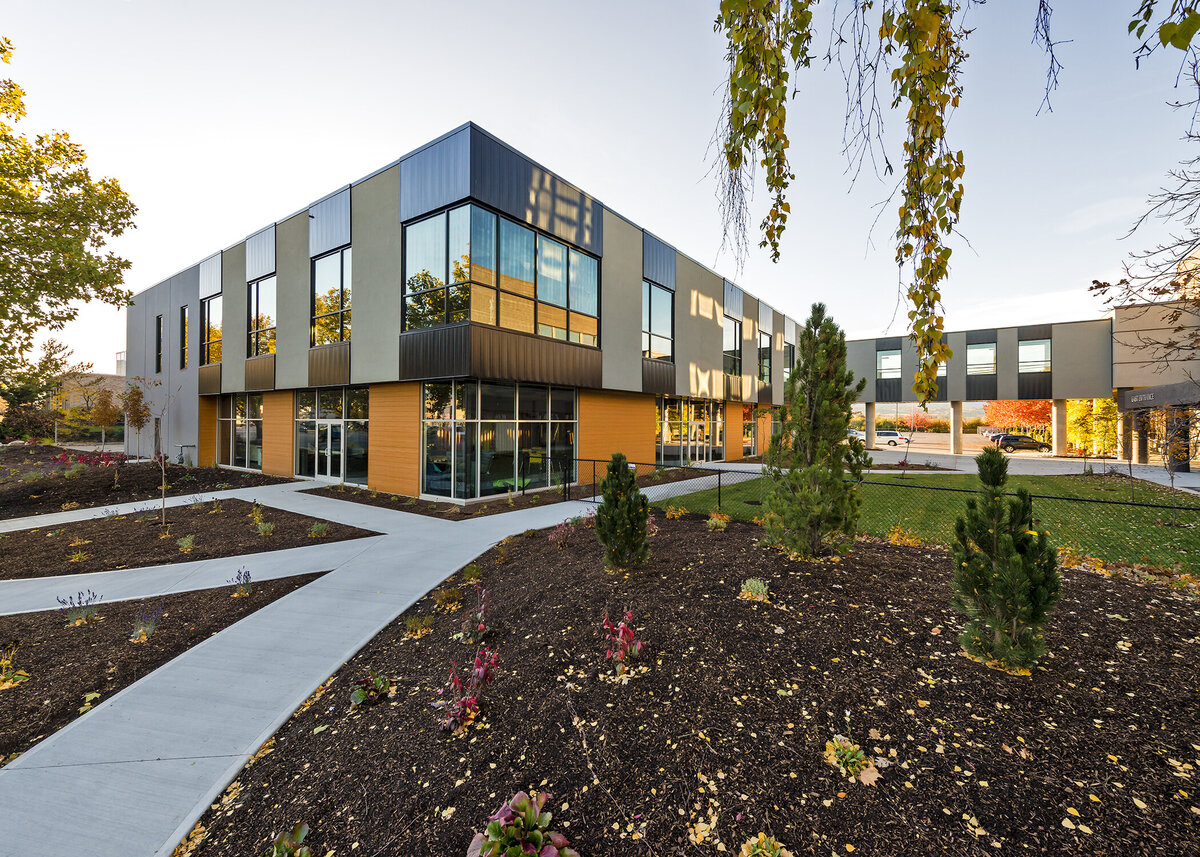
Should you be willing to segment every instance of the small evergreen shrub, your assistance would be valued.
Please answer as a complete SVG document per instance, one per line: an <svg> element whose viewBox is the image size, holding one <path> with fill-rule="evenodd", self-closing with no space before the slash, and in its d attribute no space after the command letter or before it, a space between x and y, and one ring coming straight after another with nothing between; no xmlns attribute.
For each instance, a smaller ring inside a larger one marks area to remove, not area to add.
<svg viewBox="0 0 1200 857"><path fill-rule="evenodd" d="M768 584L758 578L749 578L742 582L741 587L740 598L748 600L767 601L769 590Z"/></svg>
<svg viewBox="0 0 1200 857"><path fill-rule="evenodd" d="M257 523L257 531L260 536L268 536L272 535L275 529L275 524L272 522L264 522Z"/></svg>
<svg viewBox="0 0 1200 857"><path fill-rule="evenodd" d="M462 578L465 583L472 584L478 583L481 578L481 573L477 563L472 562L462 569Z"/></svg>
<svg viewBox="0 0 1200 857"><path fill-rule="evenodd" d="M308 538L321 538L325 536L328 530L328 523L323 521L313 522L308 533Z"/></svg>
<svg viewBox="0 0 1200 857"><path fill-rule="evenodd" d="M605 566L610 569L622 569L642 565L650 556L647 542L648 502L637 485L635 473L622 453L615 453L608 467L608 472L601 484L602 501L596 515L596 531L598 539L605 549Z"/></svg>
<svg viewBox="0 0 1200 857"><path fill-rule="evenodd" d="M185 553L191 552L195 546L195 534L190 534L177 540L177 544L180 552Z"/></svg>

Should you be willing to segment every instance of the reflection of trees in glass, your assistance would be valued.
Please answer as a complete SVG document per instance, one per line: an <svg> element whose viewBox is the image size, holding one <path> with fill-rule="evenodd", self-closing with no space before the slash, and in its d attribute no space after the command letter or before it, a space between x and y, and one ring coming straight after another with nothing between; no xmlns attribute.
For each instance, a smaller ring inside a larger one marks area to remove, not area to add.
<svg viewBox="0 0 1200 857"><path fill-rule="evenodd" d="M471 262L469 248L468 252L463 254L457 259L453 260L451 264L452 276L452 282L457 283L461 283L470 279Z"/></svg>
<svg viewBox="0 0 1200 857"><path fill-rule="evenodd" d="M405 298L405 311L406 329L412 329L430 327L444 324L444 289L435 289L415 294L411 294Z"/></svg>
<svg viewBox="0 0 1200 857"><path fill-rule="evenodd" d="M323 294L319 293L314 295L314 313L312 340L313 346L337 342L343 338L342 331L342 321L340 307L340 289L332 287Z"/></svg>
<svg viewBox="0 0 1200 857"><path fill-rule="evenodd" d="M250 352L252 356L274 353L276 349L276 332L274 319L270 315L259 314L252 321L253 328L250 333L251 345Z"/></svg>

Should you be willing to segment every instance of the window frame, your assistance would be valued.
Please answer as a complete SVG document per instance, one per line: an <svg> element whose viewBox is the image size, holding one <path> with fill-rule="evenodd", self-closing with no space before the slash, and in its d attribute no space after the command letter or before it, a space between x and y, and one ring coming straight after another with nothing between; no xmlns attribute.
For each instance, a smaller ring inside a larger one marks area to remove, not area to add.
<svg viewBox="0 0 1200 857"><path fill-rule="evenodd" d="M876 380L900 379L903 374L902 361L902 349L877 349L876 354ZM882 360L885 356L890 357L894 356L896 360L896 366L894 370L890 368L885 369L882 364Z"/></svg>
<svg viewBox="0 0 1200 857"><path fill-rule="evenodd" d="M1042 338L1018 341L1018 372L1024 374L1039 374L1052 372L1053 364L1052 338ZM1045 344L1045 359L1030 361L1021 359L1021 346ZM1024 368L1028 366L1035 366L1039 368Z"/></svg>
<svg viewBox="0 0 1200 857"><path fill-rule="evenodd" d="M190 306L186 304L180 307L179 318L180 345L179 346L179 368L182 370L188 368L188 345L190 314Z"/></svg>
<svg viewBox="0 0 1200 857"><path fill-rule="evenodd" d="M156 316L155 329L156 346L155 359L155 373L159 374L163 371L164 325L164 316L160 314Z"/></svg>
<svg viewBox="0 0 1200 857"><path fill-rule="evenodd" d="M998 348L996 341L990 343L975 343L967 345L966 356L966 376L981 376L997 374ZM972 363L972 352L977 353L986 348L991 349L991 363ZM981 366L986 371L979 371Z"/></svg>
<svg viewBox="0 0 1200 857"><path fill-rule="evenodd" d="M772 334L759 330L758 360L758 379L760 384L768 387L771 383L772 361Z"/></svg>
<svg viewBox="0 0 1200 857"><path fill-rule="evenodd" d="M278 315L278 284L276 274L272 273L247 284L247 357L253 357L276 353ZM257 320L260 314L258 310L260 299L260 287L268 280L275 280L275 313L272 317L272 324L268 327L259 328L255 326ZM274 332L276 336L271 337L272 347L268 350L260 350L259 343L259 336L268 332Z"/></svg>
<svg viewBox="0 0 1200 857"><path fill-rule="evenodd" d="M675 318L675 292L670 289L647 278L643 277L642 299L643 303L641 331L643 340L642 353L643 359L651 359L674 363L676 323ZM654 339L668 338L654 330L654 299L656 292L669 297L670 307L669 315L670 319L669 354L665 356L651 356Z"/></svg>
<svg viewBox="0 0 1200 857"><path fill-rule="evenodd" d="M223 341L223 294L219 293L200 300L200 366L221 364L221 359L211 360L213 344L221 345ZM215 339L209 337L209 332L213 329L210 323L211 315L211 307L215 300L221 308L222 323L216 327L218 335ZM218 348L219 353L224 349Z"/></svg>
<svg viewBox="0 0 1200 857"><path fill-rule="evenodd" d="M732 377L741 377L742 373L743 360L742 347L742 320L732 316L724 315L722 351L723 355L723 374ZM733 324L734 344L731 357L731 350L724 348L725 333L729 324ZM735 361L734 371L730 371L730 367L726 362L730 360Z"/></svg>
<svg viewBox="0 0 1200 857"><path fill-rule="evenodd" d="M347 286L346 281L346 253L352 253L352 244L347 244L310 259L310 348L349 342L351 338L347 329L346 318L352 311L352 290L351 293L351 305L347 306L346 299ZM339 276L338 309L317 315L316 310L317 285L316 280L316 266L318 262L335 255L339 256L338 272ZM328 342L316 343L317 320L334 317L338 316L337 338ZM353 263L351 254L351 267Z"/></svg>

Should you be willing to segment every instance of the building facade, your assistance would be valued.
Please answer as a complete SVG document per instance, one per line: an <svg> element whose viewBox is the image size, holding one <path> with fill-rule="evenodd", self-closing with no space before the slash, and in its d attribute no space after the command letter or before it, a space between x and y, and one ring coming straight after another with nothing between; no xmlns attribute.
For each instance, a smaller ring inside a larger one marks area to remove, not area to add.
<svg viewBox="0 0 1200 857"><path fill-rule="evenodd" d="M575 462L623 452L632 462L671 463L737 459L762 452L769 437L769 406L781 404L786 374L794 363L796 323L471 123L467 124L135 296L128 315L127 375L144 381L153 416L141 440L175 459L368 486L386 492L470 501L516 490L536 490L574 479Z"/></svg>

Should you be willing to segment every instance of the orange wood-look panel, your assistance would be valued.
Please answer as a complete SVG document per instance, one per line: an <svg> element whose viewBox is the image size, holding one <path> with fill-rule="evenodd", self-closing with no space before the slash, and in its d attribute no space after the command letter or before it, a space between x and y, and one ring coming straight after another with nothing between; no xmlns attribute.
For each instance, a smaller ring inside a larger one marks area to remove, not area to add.
<svg viewBox="0 0 1200 857"><path fill-rule="evenodd" d="M293 476L295 471L294 456L294 395L292 391L276 391L263 393L263 472L270 475L283 476Z"/></svg>
<svg viewBox="0 0 1200 857"><path fill-rule="evenodd" d="M655 437L655 397L651 395L610 391L579 390L579 422L578 453L579 459L609 460L614 453L622 452L630 462L654 464L656 460Z"/></svg>
<svg viewBox="0 0 1200 857"><path fill-rule="evenodd" d="M768 448L771 437L771 415L769 411L758 417L757 424L757 455L764 455Z"/></svg>
<svg viewBox="0 0 1200 857"><path fill-rule="evenodd" d="M217 419L219 396L200 396L198 407L198 433L197 466L211 466L216 464L217 456L216 442L217 436Z"/></svg>
<svg viewBox="0 0 1200 857"><path fill-rule="evenodd" d="M725 460L729 461L740 460L743 456L743 444L742 440L743 428L743 406L741 402L727 401L725 405Z"/></svg>
<svg viewBox="0 0 1200 857"><path fill-rule="evenodd" d="M374 490L413 496L419 494L421 384L416 382L395 383L371 385L369 395L369 433L368 486Z"/></svg>

